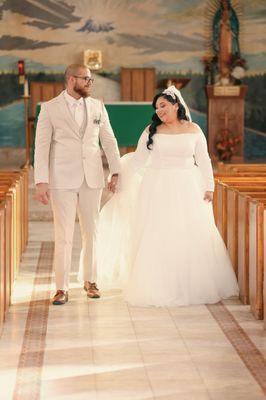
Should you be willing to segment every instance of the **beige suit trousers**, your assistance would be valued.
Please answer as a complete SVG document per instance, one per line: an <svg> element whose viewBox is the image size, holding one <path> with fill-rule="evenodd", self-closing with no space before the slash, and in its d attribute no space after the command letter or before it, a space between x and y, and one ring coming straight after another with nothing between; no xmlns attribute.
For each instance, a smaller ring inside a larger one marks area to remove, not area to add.
<svg viewBox="0 0 266 400"><path fill-rule="evenodd" d="M97 260L96 247L97 229L99 214L102 189L96 189L90 188L84 179L82 186L78 189L50 189L51 201L54 218L55 246L54 262L56 286L56 290L68 290L69 286L69 275L71 267L74 228L75 226L76 213L78 212L79 221L81 230L82 242L82 248L80 258L79 281L85 281L96 282L97 278Z"/></svg>

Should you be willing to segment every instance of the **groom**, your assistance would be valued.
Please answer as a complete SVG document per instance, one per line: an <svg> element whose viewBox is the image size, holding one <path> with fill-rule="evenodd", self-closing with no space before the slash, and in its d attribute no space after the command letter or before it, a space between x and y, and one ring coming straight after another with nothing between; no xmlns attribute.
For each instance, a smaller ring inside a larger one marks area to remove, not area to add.
<svg viewBox="0 0 266 400"><path fill-rule="evenodd" d="M42 104L37 124L35 148L35 173L36 195L37 200L44 204L48 204L50 198L53 211L55 236L55 253L54 258L56 287L57 291L53 299L53 305L62 305L68 301L69 276L71 265L72 244L76 213L78 211L82 237L82 248L80 259L79 279L84 281L84 288L89 298L100 298L100 292L96 285L97 273L97 262L96 247L97 227L102 190L104 186L104 177L99 140L107 157L111 175L111 179L108 185L109 190L115 191L120 170L120 158L117 143L108 118L107 112L102 102L90 97L93 80L90 70L85 65L73 64L68 66L65 72L65 79L66 89L58 96L49 101Z"/></svg>

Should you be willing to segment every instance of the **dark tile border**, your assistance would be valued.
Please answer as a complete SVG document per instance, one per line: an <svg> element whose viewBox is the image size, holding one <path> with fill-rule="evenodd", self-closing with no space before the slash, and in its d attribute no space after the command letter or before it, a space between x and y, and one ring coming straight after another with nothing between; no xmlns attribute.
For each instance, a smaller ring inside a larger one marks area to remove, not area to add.
<svg viewBox="0 0 266 400"><path fill-rule="evenodd" d="M207 305L207 307L210 312L219 325L222 330L237 352L246 366L265 394L266 394L266 361L262 354L251 340L246 333L238 323L234 317L229 311L224 304L220 303L215 304L211 305Z"/></svg>
<svg viewBox="0 0 266 400"><path fill-rule="evenodd" d="M54 242L42 242L34 281L31 299L29 306L24 335L23 342L19 359L16 380L13 397L13 400L38 400L40 397L41 377L45 348L45 342L47 327L50 299L50 287L52 276L52 271L54 247ZM39 285L48 285L44 290L40 290Z"/></svg>

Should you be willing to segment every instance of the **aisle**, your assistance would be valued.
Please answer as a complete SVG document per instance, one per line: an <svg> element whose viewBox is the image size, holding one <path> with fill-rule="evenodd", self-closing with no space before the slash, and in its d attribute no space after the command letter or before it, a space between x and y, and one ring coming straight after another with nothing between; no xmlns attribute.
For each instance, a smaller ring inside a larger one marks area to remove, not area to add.
<svg viewBox="0 0 266 400"><path fill-rule="evenodd" d="M22 262L21 272L14 289L14 304L11 308L0 342L0 374L1 400L33 400L37 399L62 400L191 400L232 400L264 400L263 387L266 394L266 334L260 321L255 321L249 311L249 307L241 305L238 300L226 301L225 305L166 308L142 308L130 307L123 301L119 292L106 292L100 300L88 300L76 279L80 241L79 233L76 228L71 280L70 301L64 306L51 306L49 299L53 294L52 275L53 238L51 222L31 222L29 245Z"/></svg>

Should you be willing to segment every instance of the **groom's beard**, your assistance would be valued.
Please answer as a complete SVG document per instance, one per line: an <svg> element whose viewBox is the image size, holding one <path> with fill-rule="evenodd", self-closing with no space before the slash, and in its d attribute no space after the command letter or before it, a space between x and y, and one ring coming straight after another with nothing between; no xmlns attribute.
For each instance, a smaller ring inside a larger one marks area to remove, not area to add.
<svg viewBox="0 0 266 400"><path fill-rule="evenodd" d="M82 97L85 98L89 97L91 93L91 89L90 86L80 87L76 84L73 89L74 89L74 91Z"/></svg>

